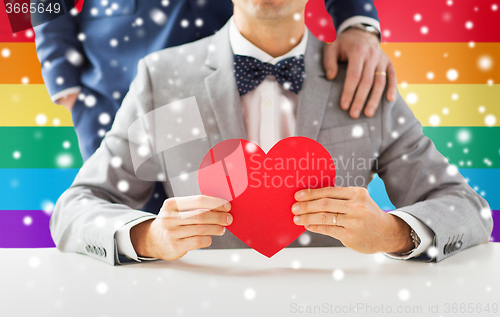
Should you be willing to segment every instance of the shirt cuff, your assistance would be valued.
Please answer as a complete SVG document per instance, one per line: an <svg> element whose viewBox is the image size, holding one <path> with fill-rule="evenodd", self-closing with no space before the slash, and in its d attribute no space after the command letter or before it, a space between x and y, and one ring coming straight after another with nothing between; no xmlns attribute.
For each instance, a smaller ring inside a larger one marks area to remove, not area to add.
<svg viewBox="0 0 500 317"><path fill-rule="evenodd" d="M354 25L364 23L362 24L367 24L374 27L381 33L380 29L380 25L379 21L373 18L364 16L354 16L352 17L347 19L341 24L336 32L338 34L342 33L344 31L351 26Z"/></svg>
<svg viewBox="0 0 500 317"><path fill-rule="evenodd" d="M399 256L394 253L383 253L387 256L394 259L399 259L406 260L417 256L428 250L431 246L434 238L434 234L431 229L426 226L426 225L416 218L408 213L403 211L396 210L389 213L402 219L413 229L420 239L420 243L414 251L408 255L404 256Z"/></svg>
<svg viewBox="0 0 500 317"><path fill-rule="evenodd" d="M117 245L118 253L128 258L136 261L141 263L141 260L157 260L157 258L138 257L132 244L130 237L130 229L136 225L148 220L157 218L155 216L145 216L147 217L142 217L135 220L129 222L122 227L117 230L115 234L115 237Z"/></svg>
<svg viewBox="0 0 500 317"><path fill-rule="evenodd" d="M52 102L56 104L56 102L57 100L65 97L71 94L80 93L81 91L81 87L79 86L74 86L76 87L72 87L64 89L58 92L51 96L51 98Z"/></svg>

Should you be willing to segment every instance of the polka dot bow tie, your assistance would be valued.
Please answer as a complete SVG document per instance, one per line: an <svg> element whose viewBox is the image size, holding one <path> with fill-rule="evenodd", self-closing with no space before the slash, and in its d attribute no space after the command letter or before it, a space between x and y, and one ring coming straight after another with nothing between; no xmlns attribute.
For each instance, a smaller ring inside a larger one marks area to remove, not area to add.
<svg viewBox="0 0 500 317"><path fill-rule="evenodd" d="M257 87L264 79L268 75L276 76L277 82L283 86L286 89L298 94L302 86L305 74L304 58L303 55L284 59L279 62L275 65L263 62L250 56L234 55L234 71L240 96L244 95Z"/></svg>

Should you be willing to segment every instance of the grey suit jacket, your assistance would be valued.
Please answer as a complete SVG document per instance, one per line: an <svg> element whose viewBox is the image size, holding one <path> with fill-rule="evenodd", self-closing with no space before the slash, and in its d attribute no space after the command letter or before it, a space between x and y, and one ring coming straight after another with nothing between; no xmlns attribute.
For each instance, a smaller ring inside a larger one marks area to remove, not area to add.
<svg viewBox="0 0 500 317"><path fill-rule="evenodd" d="M50 222L51 233L59 250L86 254L113 265L120 263L114 238L116 230L128 222L152 214L137 210L149 199L155 183L138 178L132 162L134 140L129 140L128 128L142 115L178 100L195 96L207 135L207 146L193 147L180 146L162 153L163 161L151 159L140 167L151 175L165 171L161 164L168 164L168 172L175 173L183 168L186 162L198 167L207 149L219 141L231 138L246 138L240 99L233 72L233 58L226 26L215 35L183 46L167 49L151 54L139 62L137 75L116 116L113 127L106 135L99 149L82 167L73 184L58 200ZM305 58L306 76L296 112L296 135L318 140L329 152L336 163L338 178L335 186L367 186L375 172L384 180L389 197L397 209L408 213L425 223L435 234L433 245L437 254L434 260L439 261L459 251L488 240L493 228L492 217L487 217L488 203L476 193L436 149L431 141L422 132L422 126L400 96L393 102L383 99L376 114L371 118L363 117L356 121L340 108L339 103L345 77L346 65L342 65L334 82L326 80L322 64L322 43L310 34ZM221 237L214 236L211 248L241 248L248 247L228 231ZM331 246L342 245L338 240L324 235L308 233L312 238L308 246ZM167 175L163 184L169 197L174 196L170 178L177 175ZM165 125L176 114L163 111ZM121 165L111 164L113 157L121 157ZM428 260L427 254L423 254L417 258ZM301 246L296 239L290 246ZM124 192L123 182L129 183Z"/></svg>

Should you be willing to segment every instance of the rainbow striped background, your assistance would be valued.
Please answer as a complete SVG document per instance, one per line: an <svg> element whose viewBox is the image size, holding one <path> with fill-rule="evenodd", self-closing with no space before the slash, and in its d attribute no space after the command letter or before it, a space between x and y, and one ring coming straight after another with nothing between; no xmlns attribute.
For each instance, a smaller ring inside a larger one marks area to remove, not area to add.
<svg viewBox="0 0 500 317"><path fill-rule="evenodd" d="M498 65L500 54L500 0L379 0L375 3L380 17L382 33L382 47L391 58L396 68L400 92L424 126L424 133L433 140L437 148L451 163L456 165L474 189L488 200L497 221L491 241L500 241L500 189L495 185L500 179L500 84L500 73ZM69 112L62 107L52 104L44 86L39 63L35 52L34 35L32 30L11 34L5 10L0 2L0 247L13 248L55 247L49 232L49 220L55 201L66 188L70 186L82 163ZM332 41L335 37L332 24L324 9L323 0L309 0L306 16L308 26L321 40ZM394 208L385 192L383 182L376 177L369 187L371 195L382 208L387 210Z"/></svg>

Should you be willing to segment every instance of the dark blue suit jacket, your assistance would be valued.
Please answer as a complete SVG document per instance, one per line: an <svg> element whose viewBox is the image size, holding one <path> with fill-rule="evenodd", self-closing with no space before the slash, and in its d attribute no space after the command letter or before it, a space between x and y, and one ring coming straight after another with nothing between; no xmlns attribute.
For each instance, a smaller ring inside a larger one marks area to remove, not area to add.
<svg viewBox="0 0 500 317"><path fill-rule="evenodd" d="M137 64L140 59L151 52L193 41L211 35L224 25L233 12L233 6L230 0L85 0L81 14L74 16L67 14L35 28L37 53L42 66L42 74L48 91L51 96L67 88L81 86L82 94L72 110L72 117L78 137L82 156L86 160L99 146L104 132L109 130L113 121L99 120L101 113L107 113L113 118L136 73ZM325 0L327 7L337 28L348 18L354 16L365 16L378 19L372 0ZM366 10L366 2L371 5L372 10Z"/></svg>

